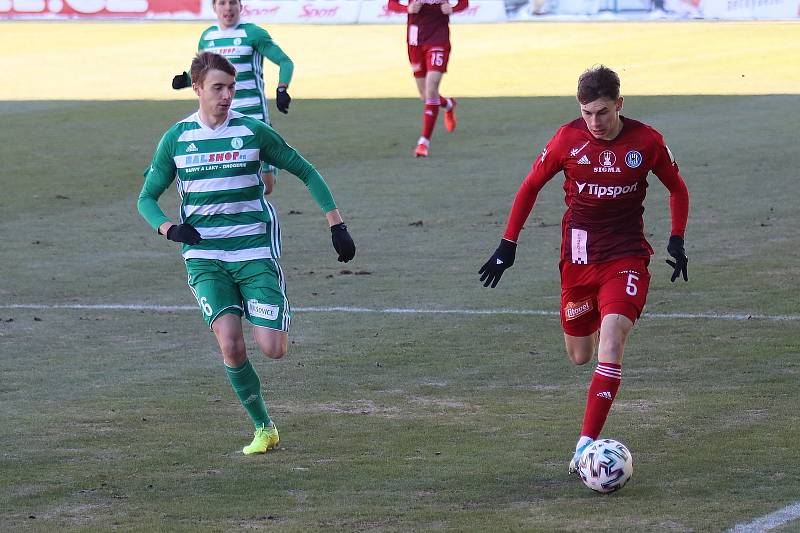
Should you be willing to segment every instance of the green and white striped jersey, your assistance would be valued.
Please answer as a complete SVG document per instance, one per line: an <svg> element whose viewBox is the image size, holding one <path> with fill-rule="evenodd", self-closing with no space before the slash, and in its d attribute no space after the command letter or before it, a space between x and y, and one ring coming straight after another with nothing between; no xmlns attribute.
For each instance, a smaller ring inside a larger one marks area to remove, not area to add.
<svg viewBox="0 0 800 533"><path fill-rule="evenodd" d="M199 51L209 51L226 57L236 68L236 94L232 104L232 109L261 120L269 124L267 100L264 94L263 67L263 57L280 66L279 83L290 84L293 72L293 63L272 39L266 30L254 24L241 22L236 28L221 29L216 25L205 30L201 36L198 47Z"/></svg>
<svg viewBox="0 0 800 533"><path fill-rule="evenodd" d="M275 210L265 198L260 172L262 162L287 170L302 180L321 209L326 213L337 206L323 178L309 162L283 140L281 136L265 123L231 110L225 123L213 129L203 124L197 112L175 124L163 136L156 149L150 166L144 173L145 181L138 200L138 211L155 230L169 219L158 205L158 199L175 180L180 200L180 220L196 227L203 241L196 245L182 245L184 259L201 258L232 262L279 257L281 252L280 228Z"/></svg>

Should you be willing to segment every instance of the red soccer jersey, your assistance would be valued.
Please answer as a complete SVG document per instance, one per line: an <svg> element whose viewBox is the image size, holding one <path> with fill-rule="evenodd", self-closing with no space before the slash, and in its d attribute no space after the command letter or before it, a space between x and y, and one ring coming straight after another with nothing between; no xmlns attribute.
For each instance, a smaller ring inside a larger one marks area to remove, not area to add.
<svg viewBox="0 0 800 533"><path fill-rule="evenodd" d="M419 0L423 5L418 13L409 13L407 23L407 43L412 46L437 45L450 46L449 16L442 13L440 6L448 0ZM388 7L390 11L401 13L407 13L407 6L402 4L397 0L388 0ZM459 0L453 8L454 13L462 11L468 7L468 0Z"/></svg>
<svg viewBox="0 0 800 533"><path fill-rule="evenodd" d="M516 195L503 238L516 242L541 187L563 169L566 210L562 222L561 260L580 264L604 262L623 257L648 257L654 252L644 236L643 207L647 186L647 176L651 170L671 193L672 234L683 237L688 216L688 191L670 152L660 133L650 126L622 116L623 128L615 139L608 141L597 139L589 132L583 119L579 118L561 127L537 159Z"/></svg>

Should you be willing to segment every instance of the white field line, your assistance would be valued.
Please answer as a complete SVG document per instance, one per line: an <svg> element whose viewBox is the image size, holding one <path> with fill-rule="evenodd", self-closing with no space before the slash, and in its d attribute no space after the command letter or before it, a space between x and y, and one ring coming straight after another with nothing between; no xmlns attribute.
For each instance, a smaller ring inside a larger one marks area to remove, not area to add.
<svg viewBox="0 0 800 533"><path fill-rule="evenodd" d="M406 308L376 308L332 306L328 307L295 307L297 312L337 313L407 314L495 315L516 315L559 316L555 311L529 309L438 309ZM92 310L173 312L196 311L198 307L189 305L178 305L174 306L135 304L0 304L0 309L54 310L60 309L79 310ZM745 524L739 524L725 533L757 533L768 531L800 518L800 501ZM736 321L751 320L782 321L800 321L800 315L774 315L735 313L730 314L720 313L646 313L643 315L650 318L731 320Z"/></svg>
<svg viewBox="0 0 800 533"><path fill-rule="evenodd" d="M312 313L352 313L375 314L439 314L462 315L514 315L559 316L557 311L534 309L442 309L420 308L378 308L335 306L324 306L320 307L293 307L293 311ZM0 304L0 309L56 310L60 309L77 310L144 311L165 312L197 311L197 306L187 305L109 304ZM800 315L775 315L740 313L653 313L645 312L642 317L661 319L699 319L740 321L749 320L782 321L800 321Z"/></svg>
<svg viewBox="0 0 800 533"><path fill-rule="evenodd" d="M777 528L795 520L800 519L800 502L796 502L779 510L761 517L746 524L738 524L733 528L726 533L758 533L771 530Z"/></svg>

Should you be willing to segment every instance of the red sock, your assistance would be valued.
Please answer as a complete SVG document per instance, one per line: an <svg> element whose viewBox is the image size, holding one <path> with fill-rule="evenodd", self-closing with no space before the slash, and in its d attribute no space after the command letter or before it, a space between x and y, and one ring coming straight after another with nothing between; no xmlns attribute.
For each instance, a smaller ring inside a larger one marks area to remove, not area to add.
<svg viewBox="0 0 800 533"><path fill-rule="evenodd" d="M426 102L423 117L423 124L422 137L430 139L438 117L439 109L439 102L433 103Z"/></svg>
<svg viewBox="0 0 800 533"><path fill-rule="evenodd" d="M587 436L593 439L597 439L603 427L621 382L621 365L610 363L598 362L588 391L586 408L581 432L581 436Z"/></svg>
<svg viewBox="0 0 800 533"><path fill-rule="evenodd" d="M441 96L440 97L440 101L439 106L443 108L447 108L449 104L449 98L448 98Z"/></svg>

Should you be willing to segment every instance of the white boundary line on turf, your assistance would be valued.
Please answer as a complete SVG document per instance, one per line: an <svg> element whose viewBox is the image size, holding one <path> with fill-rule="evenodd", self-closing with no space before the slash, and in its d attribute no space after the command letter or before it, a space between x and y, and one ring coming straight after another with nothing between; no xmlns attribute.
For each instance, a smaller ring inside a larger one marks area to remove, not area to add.
<svg viewBox="0 0 800 533"><path fill-rule="evenodd" d="M733 528L726 533L758 533L771 530L784 525L795 520L800 519L800 502L796 502L779 510L761 517L746 524L738 524Z"/></svg>
<svg viewBox="0 0 800 533"><path fill-rule="evenodd" d="M531 309L441 309L419 308L377 308L334 306L324 307L293 307L293 311L313 313L336 313L393 314L442 314L465 315L514 315L559 316L558 312L554 311ZM192 305L177 305L119 304L0 304L0 309L55 310L59 309L78 310L96 310L147 311L161 312L194 311L198 308ZM800 321L800 315L777 315L734 313L654 313L644 312L643 318L672 319L702 319L739 321L750 320L783 321Z"/></svg>

